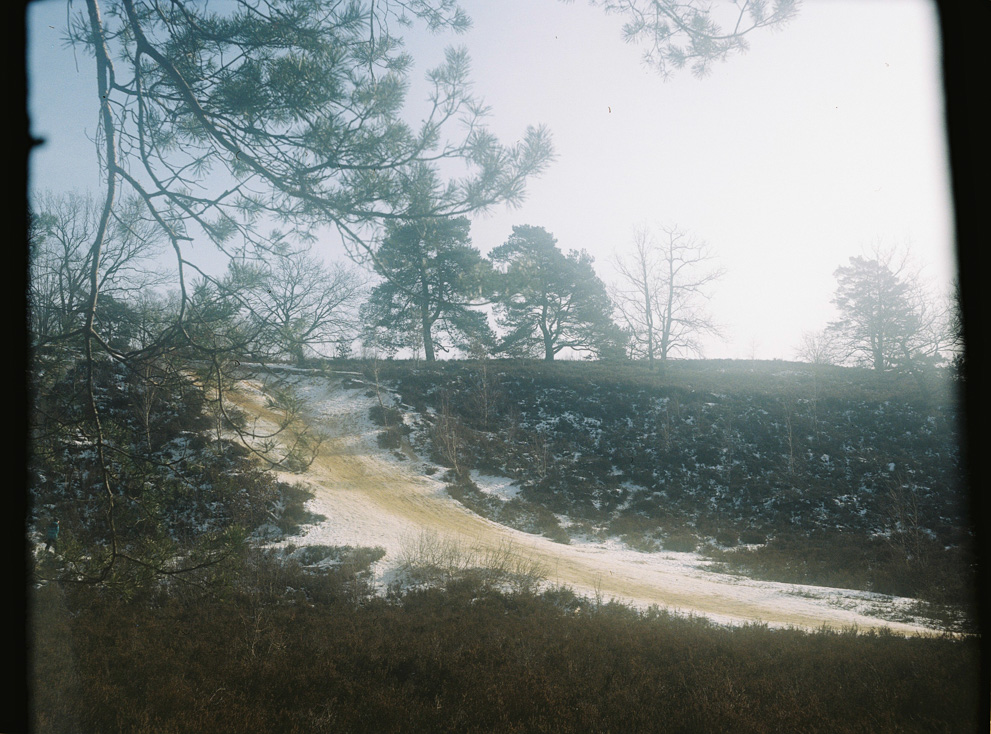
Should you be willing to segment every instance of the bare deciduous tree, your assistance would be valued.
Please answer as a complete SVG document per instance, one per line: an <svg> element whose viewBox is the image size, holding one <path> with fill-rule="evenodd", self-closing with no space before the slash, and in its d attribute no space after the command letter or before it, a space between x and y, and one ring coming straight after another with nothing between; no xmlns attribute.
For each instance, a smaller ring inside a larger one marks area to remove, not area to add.
<svg viewBox="0 0 991 734"><path fill-rule="evenodd" d="M798 346L795 351L797 358L802 361L815 365L827 365L836 364L838 360L838 347L836 334L828 329L822 329L815 331L807 331L803 332Z"/></svg>
<svg viewBox="0 0 991 734"><path fill-rule="evenodd" d="M647 226L636 227L632 253L616 259L615 265L623 281L613 289L613 297L623 324L631 335L630 348L633 356L646 359L652 367L656 359L665 360L673 356L702 355L701 338L707 335L719 336L720 330L706 310L712 284L724 275L724 269L714 266L714 255L706 243L675 226L664 226L658 239Z"/></svg>
<svg viewBox="0 0 991 734"><path fill-rule="evenodd" d="M238 291L245 305L247 319L254 337L250 350L256 355L271 358L290 357L299 365L311 354L326 356L325 352L343 342L350 344L358 331L358 306L365 294L365 278L358 270L341 263L327 265L308 248L292 250L287 247L280 250L277 257L254 267L239 266L231 285Z"/></svg>
<svg viewBox="0 0 991 734"><path fill-rule="evenodd" d="M75 341L81 344L87 304L91 301L91 271L97 254L91 245L100 221L100 210L92 197L74 193L43 192L34 199L29 235L30 263L29 298L32 342L35 348L43 349L56 342ZM153 259L162 240L152 222L144 215L140 201L132 199L114 210L106 223L105 245L99 255L97 287L102 294L113 301L137 300L141 294L164 282L154 267Z"/></svg>

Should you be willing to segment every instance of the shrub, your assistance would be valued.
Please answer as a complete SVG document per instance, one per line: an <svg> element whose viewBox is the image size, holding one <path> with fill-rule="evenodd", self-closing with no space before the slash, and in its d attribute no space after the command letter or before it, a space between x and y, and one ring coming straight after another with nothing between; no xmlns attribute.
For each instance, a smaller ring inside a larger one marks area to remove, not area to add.
<svg viewBox="0 0 991 734"><path fill-rule="evenodd" d="M727 528L720 528L715 534L715 538L716 542L723 546L730 547L736 546L740 540L740 535L735 530Z"/></svg>
<svg viewBox="0 0 991 734"><path fill-rule="evenodd" d="M254 555L227 594L206 594L189 588L164 594L155 604L124 602L82 586L62 595L45 588L33 594L34 634L32 676L34 730L42 734L58 731L362 732L455 731L653 732L658 730L743 732L800 731L815 734L876 731L923 732L973 731L981 724L980 649L978 639L902 638L895 635L778 630L759 625L730 628L657 610L642 613L615 603L596 604L565 589L500 591L484 573L473 568L439 588L411 590L389 602L365 598L357 604L328 590L344 588L342 572L309 573L272 555Z"/></svg>
<svg viewBox="0 0 991 734"><path fill-rule="evenodd" d="M670 534L664 538L662 545L665 550L680 552L693 552L697 550L699 543L697 536L690 532L686 531L678 531Z"/></svg>
<svg viewBox="0 0 991 734"><path fill-rule="evenodd" d="M765 534L756 530L748 528L741 531L739 539L741 544L752 545L757 545L767 543L767 538Z"/></svg>
<svg viewBox="0 0 991 734"><path fill-rule="evenodd" d="M397 408L384 406L380 404L375 404L369 410L369 417L371 421L377 425L387 427L397 427L403 425L403 416L401 411Z"/></svg>
<svg viewBox="0 0 991 734"><path fill-rule="evenodd" d="M403 432L399 426L390 426L387 430L381 431L377 434L377 443L380 448L389 449L399 449L402 443Z"/></svg>

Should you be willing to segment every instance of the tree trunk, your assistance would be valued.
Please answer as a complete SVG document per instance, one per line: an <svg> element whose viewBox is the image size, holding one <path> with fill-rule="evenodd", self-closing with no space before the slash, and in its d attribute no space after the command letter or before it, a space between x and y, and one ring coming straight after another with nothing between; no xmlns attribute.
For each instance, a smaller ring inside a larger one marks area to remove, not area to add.
<svg viewBox="0 0 991 734"><path fill-rule="evenodd" d="M542 305L541 314L541 319L539 324L543 339L545 350L544 361L554 361L554 347L552 335L547 323L548 319L547 312L547 306L546 302Z"/></svg>
<svg viewBox="0 0 991 734"><path fill-rule="evenodd" d="M649 369L654 370L654 327L653 318L654 312L652 300L652 295L650 287L650 275L647 268L647 264L646 255L641 257L641 274L643 285L645 323L647 332L647 354Z"/></svg>
<svg viewBox="0 0 991 734"><path fill-rule="evenodd" d="M296 366L302 367L306 358L305 355L303 345L298 344L291 347L291 352Z"/></svg>
<svg viewBox="0 0 991 734"><path fill-rule="evenodd" d="M424 321L423 328L423 342L425 358L426 362L435 362L435 356L429 324Z"/></svg>
<svg viewBox="0 0 991 734"><path fill-rule="evenodd" d="M434 346L432 341L431 330L431 323L427 313L421 313L422 336L425 358L425 362L435 362L435 357Z"/></svg>
<svg viewBox="0 0 991 734"><path fill-rule="evenodd" d="M427 276L427 263L425 257L421 262L420 287L420 306L423 346L424 346L425 361L431 363L435 361L434 347L432 342L431 329L433 321L430 317L430 294Z"/></svg>

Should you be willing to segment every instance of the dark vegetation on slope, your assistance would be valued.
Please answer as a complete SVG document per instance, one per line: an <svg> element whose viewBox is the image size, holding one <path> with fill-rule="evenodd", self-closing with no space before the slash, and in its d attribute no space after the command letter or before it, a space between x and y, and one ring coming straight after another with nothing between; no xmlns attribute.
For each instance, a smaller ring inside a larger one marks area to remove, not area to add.
<svg viewBox="0 0 991 734"><path fill-rule="evenodd" d="M37 374L29 470L30 492L29 536L36 543L43 542L48 522L58 517L61 525L57 562L49 552L32 555L38 578L116 585L129 594L168 570L201 566L203 573L223 573L228 557L237 554L246 537L271 538L298 531L300 524L317 520L304 506L313 494L299 485L278 481L231 432L232 422L244 425L244 418L234 406L226 406L226 416L207 401L204 389L191 377L172 377L160 384L136 378L114 362L96 362L95 370L108 477L115 494L112 518L86 407L84 366L54 366ZM108 562L115 548L119 556L134 560Z"/></svg>
<svg viewBox="0 0 991 734"><path fill-rule="evenodd" d="M475 510L516 527L566 542L572 534L617 536L639 550L705 550L727 569L766 579L858 588L922 598L949 623L962 623L959 610L971 607L976 576L961 465L959 415L953 384L861 370L781 362L676 361L655 372L633 364L497 362L418 365L385 362L378 368L379 378L394 385L403 404L418 415L432 459L450 468L451 494ZM480 492L469 477L472 470L514 478L521 490L519 498L506 502ZM565 528L555 514L567 516L571 524Z"/></svg>
<svg viewBox="0 0 991 734"><path fill-rule="evenodd" d="M365 732L669 732L955 732L976 730L978 722L977 641L945 637L904 639L893 635L773 630L757 625L729 630L705 621L581 600L565 590L505 592L486 575L470 570L449 578L444 586L373 597L354 568L306 572L295 561L254 554L224 587L208 592L188 586L130 601L110 598L89 587L45 587L36 592L36 645L36 731L163 732L191 731Z"/></svg>
<svg viewBox="0 0 991 734"><path fill-rule="evenodd" d="M226 436L200 385L190 380L164 390L153 404L154 422L142 421L128 377L106 365L99 376L106 432L114 438L113 473L121 492L119 542L144 558L213 559L195 571L171 577L128 565L101 583L80 583L80 574L98 561L108 537L91 447L71 428L79 418L76 371L45 375L34 427L37 449L32 459L33 540L53 513L64 521L58 555L36 548L30 612L32 718L36 732L320 731L656 731L661 721L667 731L950 732L971 730L979 722L978 641L974 638L899 638L893 635L771 630L759 625L731 629L654 610L645 613L577 597L565 588L540 592L535 577L519 578L519 571L412 568L411 578L433 579L433 586L393 587L385 597L373 594L368 566L382 556L379 549L313 546L270 552L257 551L246 538L274 538L314 519L304 511L305 491L279 482ZM388 426L400 416L386 409L380 417Z"/></svg>

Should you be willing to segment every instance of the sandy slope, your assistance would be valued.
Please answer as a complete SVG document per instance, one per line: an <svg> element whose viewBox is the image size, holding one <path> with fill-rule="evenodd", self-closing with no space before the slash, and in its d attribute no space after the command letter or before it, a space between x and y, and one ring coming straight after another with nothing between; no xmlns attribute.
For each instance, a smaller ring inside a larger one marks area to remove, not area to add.
<svg viewBox="0 0 991 734"><path fill-rule="evenodd" d="M576 592L646 606L654 604L684 613L695 613L728 623L759 621L775 626L861 628L887 627L896 632L910 634L926 631L920 626L885 620L876 614L902 618L909 601L857 591L754 581L704 570L704 562L696 554L665 552L649 554L630 550L618 543L578 543L564 545L502 526L472 513L447 495L443 484L423 474L424 462L415 458L404 461L375 445L376 428L367 419L368 409L377 399L366 395L368 388L343 388L339 380L309 378L298 381L311 413L309 419L326 437L318 456L303 479L316 493L311 509L327 517L295 543L382 546L388 553L378 566L380 575L388 575L410 551L427 538L432 545L454 545L480 553L513 554L523 562L538 565L550 582L571 586ZM257 389L247 383L237 402L259 419L271 418ZM875 616L862 613L873 608Z"/></svg>

